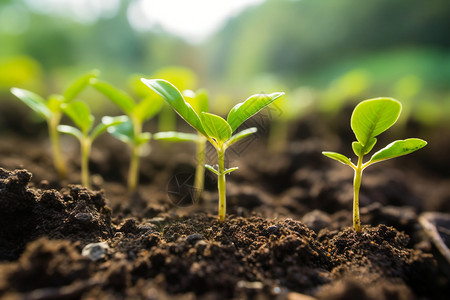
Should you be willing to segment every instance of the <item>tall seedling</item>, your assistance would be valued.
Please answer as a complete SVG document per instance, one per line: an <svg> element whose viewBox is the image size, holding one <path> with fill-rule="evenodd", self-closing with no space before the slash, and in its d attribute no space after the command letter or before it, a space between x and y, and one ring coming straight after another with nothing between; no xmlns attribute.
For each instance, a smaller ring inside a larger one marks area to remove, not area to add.
<svg viewBox="0 0 450 300"><path fill-rule="evenodd" d="M400 102L390 98L376 98L363 101L356 106L351 117L351 127L357 140L351 144L354 152L358 158L357 165L353 164L350 159L341 154L333 152L321 152L326 156L336 160L351 167L354 171L354 190L353 213L353 227L356 232L361 232L359 209L359 193L363 170L369 166L378 162L408 154L424 147L428 142L417 138L411 138L404 140L398 140L391 143L384 148L373 154L369 161L363 163L363 157L371 151L377 142L376 136L390 128L397 120L401 112L402 107Z"/></svg>
<svg viewBox="0 0 450 300"><path fill-rule="evenodd" d="M67 125L58 125L57 130L63 133L69 134L75 137L79 140L81 148L81 172L82 184L86 187L90 188L89 171L89 159L93 141L101 134L106 131L108 127L123 123L129 119L125 116L113 117L103 117L100 124L93 128L95 118L91 114L87 105L80 101L75 101L63 105L62 109L78 128Z"/></svg>
<svg viewBox="0 0 450 300"><path fill-rule="evenodd" d="M196 157L197 161L194 186L195 189L194 200L198 200L204 187L205 159L206 142L207 140L198 130L196 134L187 133L172 131L167 132L159 132L153 135L153 140L160 140L172 142L192 142L196 144ZM199 116L202 112L208 112L208 97L205 90L200 90L195 93L189 90L183 92L185 100L191 105Z"/></svg>
<svg viewBox="0 0 450 300"><path fill-rule="evenodd" d="M178 89L169 82L161 79L152 80L142 79L145 84L163 97L170 106L190 125L205 137L211 143L218 153L218 170L209 165L204 166L218 176L218 187L219 199L218 218L219 222L225 221L226 205L226 182L225 175L238 169L237 167L226 169L224 164L225 158L225 151L233 144L257 131L254 127L243 130L233 135L236 130L242 123L284 94L283 93L263 94L259 94L251 96L243 102L238 104L231 109L226 120L214 114L203 112L199 115L185 100L183 96Z"/></svg>
<svg viewBox="0 0 450 300"><path fill-rule="evenodd" d="M69 103L88 85L90 80L97 77L99 72L97 70L93 70L77 79L74 83L67 88L63 95L50 95L47 100L36 94L27 90L18 88L12 88L10 92L17 97L28 106L46 120L48 126L49 134L52 146L53 158L54 166L57 171L60 178L66 178L67 174L67 169L61 150L57 127L60 123L61 118L63 114L62 109L62 105Z"/></svg>
<svg viewBox="0 0 450 300"><path fill-rule="evenodd" d="M126 93L115 88L111 84L95 79L90 81L94 88L95 88L106 96L114 103L129 117L129 121L123 123L119 125L110 127L108 132L128 145L131 150L131 155L128 179L128 191L134 191L137 187L139 178L139 160L141 147L151 139L151 134L147 132L142 132L143 123L151 118L158 113L161 108L163 101L159 96L152 93L143 98L140 102L136 103L133 98Z"/></svg>

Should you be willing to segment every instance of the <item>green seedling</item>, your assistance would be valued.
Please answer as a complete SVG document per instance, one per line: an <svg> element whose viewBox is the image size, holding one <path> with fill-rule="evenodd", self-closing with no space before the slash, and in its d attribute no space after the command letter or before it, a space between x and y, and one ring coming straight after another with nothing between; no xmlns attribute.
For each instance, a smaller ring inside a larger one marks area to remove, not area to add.
<svg viewBox="0 0 450 300"><path fill-rule="evenodd" d="M27 90L12 87L11 92L39 115L46 120L48 127L52 147L54 166L57 171L60 178L66 178L67 174L67 168L62 155L57 127L60 123L61 118L63 114L62 109L62 105L71 102L89 83L90 79L97 77L99 72L97 70L93 70L77 79L64 93L63 95L50 95L47 100L36 94Z"/></svg>
<svg viewBox="0 0 450 300"><path fill-rule="evenodd" d="M204 187L205 161L205 153L207 140L201 133L197 131L197 134L186 133L171 131L166 132L161 132L154 134L153 139L156 140L160 140L172 142L192 142L196 144L196 155L197 161L194 186L195 190L194 197L195 200L199 198ZM205 90L200 90L195 93L189 90L183 92L185 100L190 104L197 114L201 114L203 112L208 112L208 97Z"/></svg>
<svg viewBox="0 0 450 300"><path fill-rule="evenodd" d="M81 148L81 172L82 184L86 187L90 188L89 171L89 159L93 141L101 134L106 131L108 127L123 123L129 119L125 116L113 117L104 116L99 124L94 128L93 127L95 118L91 114L87 105L80 101L74 101L70 103L62 105L62 108L64 112L74 123L78 128L67 125L58 125L57 129L59 132L69 134L75 137L79 140Z"/></svg>
<svg viewBox="0 0 450 300"><path fill-rule="evenodd" d="M124 112L128 116L129 121L123 123L109 128L108 132L129 146L131 150L131 156L128 177L128 190L132 191L136 190L138 183L140 153L143 145L147 143L151 138L151 134L142 130L144 122L150 119L158 113L164 101L159 96L153 93L147 93L140 102L136 103L133 98L123 91L117 89L108 83L93 78L91 85L106 96Z"/></svg>
<svg viewBox="0 0 450 300"><path fill-rule="evenodd" d="M219 199L218 218L219 222L224 222L226 210L226 182L225 175L239 168L235 167L226 169L224 163L226 150L235 143L257 131L254 127L243 130L233 135L236 130L242 123L268 105L285 93L261 94L253 95L243 102L238 104L231 109L226 120L216 115L205 112L198 114L185 100L183 96L176 87L169 82L161 79L149 80L143 78L142 80L145 84L163 97L170 106L190 125L206 138L213 146L216 150L218 155L218 170L209 165L204 166L218 176L218 187Z"/></svg>
<svg viewBox="0 0 450 300"><path fill-rule="evenodd" d="M411 138L404 140L398 140L391 143L384 148L376 152L372 156L367 162L363 163L363 157L371 151L377 142L376 136L377 136L395 124L400 115L402 108L401 103L391 98L376 98L363 101L356 106L351 117L351 127L356 137L357 141L352 143L352 149L358 158L357 165L353 164L349 158L341 154L333 152L321 152L326 156L336 160L353 168L354 172L353 226L356 233L361 231L359 208L359 193L363 170L369 166L375 163L408 154L424 147L428 142L417 138Z"/></svg>

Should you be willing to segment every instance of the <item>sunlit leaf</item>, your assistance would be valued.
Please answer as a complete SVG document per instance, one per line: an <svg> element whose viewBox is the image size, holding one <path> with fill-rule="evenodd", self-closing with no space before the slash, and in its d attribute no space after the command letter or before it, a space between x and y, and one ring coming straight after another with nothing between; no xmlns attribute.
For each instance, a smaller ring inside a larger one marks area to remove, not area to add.
<svg viewBox="0 0 450 300"><path fill-rule="evenodd" d="M88 106L84 102L78 101L72 101L74 102L67 103L62 106L63 110L76 125L83 133L87 134L92 127L94 121L94 117L90 113Z"/></svg>
<svg viewBox="0 0 450 300"><path fill-rule="evenodd" d="M361 156L365 155L370 152L373 148L377 141L377 139L373 137L365 147L359 142L353 142L352 144L352 148L354 152L357 156Z"/></svg>
<svg viewBox="0 0 450 300"><path fill-rule="evenodd" d="M170 82L160 79L149 80L142 78L142 82L152 89L157 93L162 96L169 105L189 124L201 133L206 135L206 133L202 126L202 124L199 117L191 105L186 102L183 97L180 91L173 85Z"/></svg>
<svg viewBox="0 0 450 300"><path fill-rule="evenodd" d="M92 86L102 93L118 106L122 111L128 115L132 115L135 105L135 101L123 91L117 89L108 83L106 82L95 79L91 79L90 82Z"/></svg>
<svg viewBox="0 0 450 300"><path fill-rule="evenodd" d="M409 138L411 139L401 140L395 141L391 143L384 148L376 152L370 159L369 164L375 163L381 161L405 155L411 153L424 147L427 145L427 142L421 139L415 138Z"/></svg>
<svg viewBox="0 0 450 300"><path fill-rule="evenodd" d="M232 133L231 127L224 119L219 116L204 112L201 115L201 120L203 127L206 132L208 136L214 138L218 142L224 142L230 138Z"/></svg>
<svg viewBox="0 0 450 300"><path fill-rule="evenodd" d="M127 116L118 116L116 117L104 116L101 121L101 123L97 125L94 129L91 134L91 139L94 140L101 134L106 131L108 127L114 126L125 122L129 120Z"/></svg>
<svg viewBox="0 0 450 300"><path fill-rule="evenodd" d="M322 152L322 154L330 158L338 161L344 164L351 166L353 166L350 159L347 157L341 154L334 152Z"/></svg>
<svg viewBox="0 0 450 300"><path fill-rule="evenodd" d="M43 98L36 94L32 92L23 89L15 88L11 88L11 93L13 94L33 110L39 114L41 116L46 119L52 118L51 117L52 113L46 105L46 101Z"/></svg>
<svg viewBox="0 0 450 300"><path fill-rule="evenodd" d="M241 131L233 135L226 143L226 147L228 147L239 141L244 138L252 134L257 132L257 128L253 127L252 127Z"/></svg>
<svg viewBox="0 0 450 300"><path fill-rule="evenodd" d="M64 94L64 100L67 102L71 101L88 85L89 85L91 79L94 78L98 77L99 73L99 71L97 70L93 70L88 73L83 75L76 80L72 85L67 88Z"/></svg>
<svg viewBox="0 0 450 300"><path fill-rule="evenodd" d="M161 140L173 142L197 142L199 138L199 135L195 134L178 132L172 131L168 131L170 132L159 132L153 135L154 140Z"/></svg>
<svg viewBox="0 0 450 300"><path fill-rule="evenodd" d="M59 125L58 124L57 129L59 132L71 135L75 137L80 141L84 140L83 139L83 135L82 132L78 129L72 126L66 125Z"/></svg>
<svg viewBox="0 0 450 300"><path fill-rule="evenodd" d="M134 114L138 120L142 123L147 120L151 118L158 113L161 109L164 100L159 96L155 94L152 94L147 96L138 103L134 108Z"/></svg>
<svg viewBox="0 0 450 300"><path fill-rule="evenodd" d="M209 170L218 176L219 176L219 172L212 166L208 164L205 164L205 168Z"/></svg>
<svg viewBox="0 0 450 300"><path fill-rule="evenodd" d="M366 152L367 148L373 147L372 139L392 126L397 120L400 114L402 108L400 102L390 98L376 98L363 101L356 106L351 117L351 127L354 132L357 139L363 147L362 152Z"/></svg>
<svg viewBox="0 0 450 300"><path fill-rule="evenodd" d="M259 94L253 95L243 102L238 104L231 109L228 115L227 120L231 127L234 132L242 123L265 107L270 104L278 98L285 94L283 93L273 93L271 94Z"/></svg>

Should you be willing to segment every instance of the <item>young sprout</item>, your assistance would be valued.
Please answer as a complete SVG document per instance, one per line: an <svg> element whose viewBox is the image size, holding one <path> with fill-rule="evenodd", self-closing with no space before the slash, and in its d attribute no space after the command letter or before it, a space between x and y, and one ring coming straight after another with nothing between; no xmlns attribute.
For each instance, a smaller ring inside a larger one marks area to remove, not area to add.
<svg viewBox="0 0 450 300"><path fill-rule="evenodd" d="M62 105L71 101L89 84L90 79L97 77L99 72L94 70L80 77L65 91L63 95L50 95L46 101L40 96L30 91L18 88L12 88L11 92L33 110L46 120L48 127L52 147L54 166L57 171L60 178L66 178L67 174L67 168L62 155L57 127L59 125L62 115Z"/></svg>
<svg viewBox="0 0 450 300"><path fill-rule="evenodd" d="M219 222L224 222L226 210L226 182L225 175L238 169L237 167L226 169L224 164L225 158L225 153L228 147L257 131L254 127L246 129L232 135L242 123L268 105L285 93L261 94L253 95L243 102L238 104L231 109L226 120L216 115L205 112L198 114L185 100L183 96L176 87L167 81L159 79L153 80L141 79L145 84L163 97L182 118L190 125L205 137L213 146L216 150L218 155L218 170L209 165L204 166L218 176L218 187L219 199L218 218Z"/></svg>
<svg viewBox="0 0 450 300"><path fill-rule="evenodd" d="M171 131L167 132L159 132L153 135L153 140L160 140L172 142L192 142L196 144L196 155L197 161L194 186L194 200L198 200L204 187L205 159L206 142L207 140L201 133L197 131L197 134L186 133ZM206 90L200 90L195 93L189 89L183 92L185 100L190 104L197 114L201 114L203 112L208 112L208 96Z"/></svg>
<svg viewBox="0 0 450 300"><path fill-rule="evenodd" d="M133 191L137 188L139 171L139 159L142 146L148 142L151 138L151 134L147 132L142 132L143 123L151 118L158 113L164 101L159 96L149 92L138 104L126 93L117 89L105 82L93 78L91 85L106 96L122 110L128 116L129 121L123 123L109 128L108 132L129 146L131 150L131 157L128 178L128 190Z"/></svg>
<svg viewBox="0 0 450 300"><path fill-rule="evenodd" d="M326 156L336 160L353 168L355 173L354 178L353 222L353 226L356 233L361 231L359 211L359 193L363 170L369 166L375 163L408 154L424 147L428 142L417 138L411 138L404 140L398 140L391 143L384 148L373 154L371 158L367 162L363 163L363 157L372 150L377 141L376 137L389 128L398 120L402 108L401 103L391 98L376 98L363 101L356 106L351 117L351 127L356 137L357 141L352 143L352 148L354 152L358 157L357 165L353 164L350 159L341 154L333 152L321 152Z"/></svg>
<svg viewBox="0 0 450 300"><path fill-rule="evenodd" d="M79 140L81 148L81 164L82 184L86 187L90 188L89 171L89 158L93 141L101 134L106 131L108 127L116 125L127 121L129 119L125 116L113 117L106 116L102 118L101 123L97 125L94 129L92 129L95 119L93 115L91 115L89 108L84 102L78 101L74 101L63 105L62 108L64 112L74 123L79 128L67 125L60 125L56 128L59 132L72 135Z"/></svg>

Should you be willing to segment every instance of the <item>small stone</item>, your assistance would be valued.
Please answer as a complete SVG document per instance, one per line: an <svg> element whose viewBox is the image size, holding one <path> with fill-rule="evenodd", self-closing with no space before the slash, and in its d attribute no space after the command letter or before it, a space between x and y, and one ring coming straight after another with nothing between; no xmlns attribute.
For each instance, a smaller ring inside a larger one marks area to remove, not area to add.
<svg viewBox="0 0 450 300"><path fill-rule="evenodd" d="M278 232L279 228L279 227L275 225L271 225L273 226L270 226L266 229L269 234L276 234Z"/></svg>
<svg viewBox="0 0 450 300"><path fill-rule="evenodd" d="M82 250L81 255L87 257L93 261L97 261L105 257L110 248L109 247L107 243L108 242L100 242L98 243L92 243L85 246Z"/></svg>
<svg viewBox="0 0 450 300"><path fill-rule="evenodd" d="M203 239L203 235L199 233L195 233L193 234L192 234L186 237L186 241L191 244L193 244L197 242L198 241Z"/></svg>
<svg viewBox="0 0 450 300"><path fill-rule="evenodd" d="M78 213L75 215L75 219L76 219L81 223L86 224L90 223L93 219L93 216L89 213Z"/></svg>
<svg viewBox="0 0 450 300"><path fill-rule="evenodd" d="M263 283L258 281L253 282L243 281L242 280L237 283L237 286L240 288L251 290L260 290L264 288Z"/></svg>

